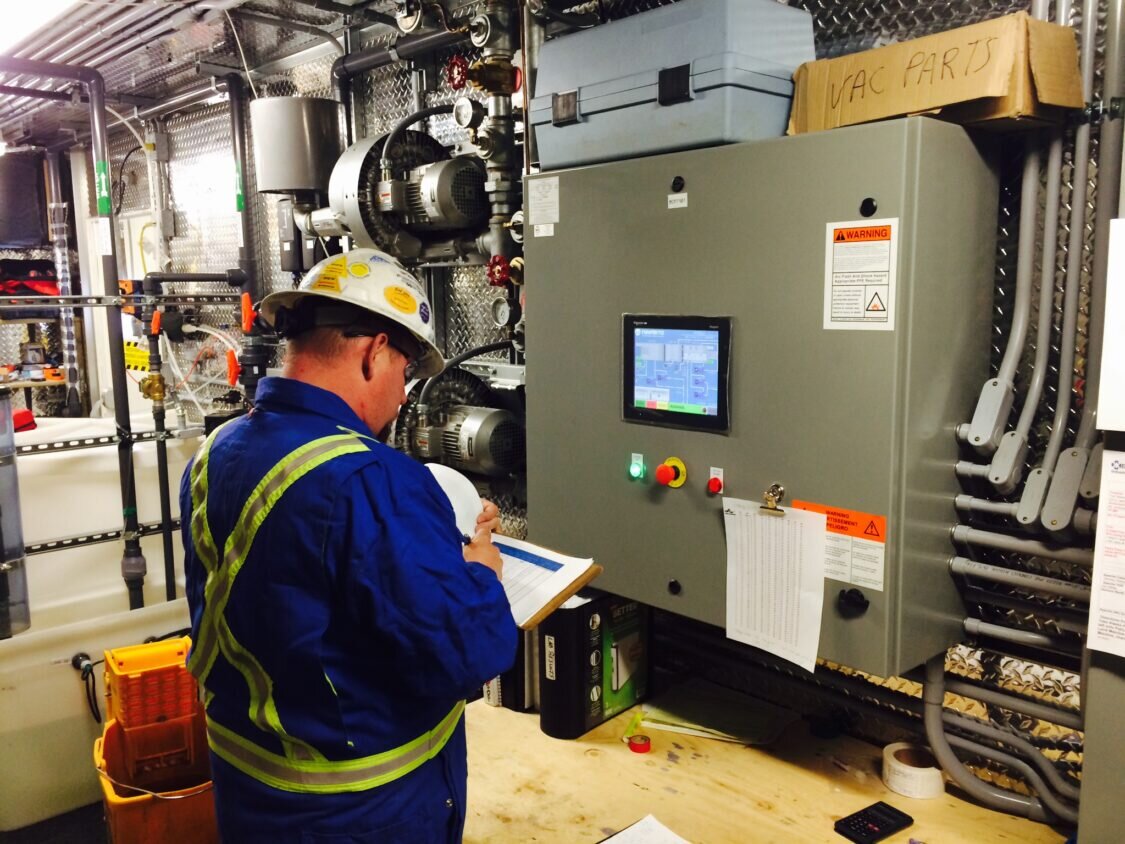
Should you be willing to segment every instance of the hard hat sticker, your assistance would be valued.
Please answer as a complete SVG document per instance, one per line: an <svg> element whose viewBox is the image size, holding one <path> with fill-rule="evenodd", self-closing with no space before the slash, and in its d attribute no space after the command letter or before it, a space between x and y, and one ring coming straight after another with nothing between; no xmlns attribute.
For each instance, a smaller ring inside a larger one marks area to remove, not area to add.
<svg viewBox="0 0 1125 844"><path fill-rule="evenodd" d="M419 315L423 324L428 324L430 319L430 310L428 304L424 301L419 304Z"/></svg>
<svg viewBox="0 0 1125 844"><path fill-rule="evenodd" d="M405 314L411 314L417 311L418 307L418 303L410 291L402 287L396 286L388 286L384 292L384 296L391 306Z"/></svg>
<svg viewBox="0 0 1125 844"><path fill-rule="evenodd" d="M347 258L341 255L324 265L307 289L312 290L317 290L337 293L341 293L340 280L347 271Z"/></svg>
<svg viewBox="0 0 1125 844"><path fill-rule="evenodd" d="M354 262L348 266L348 270L351 275L361 278L367 277L370 273L370 268L366 263Z"/></svg>

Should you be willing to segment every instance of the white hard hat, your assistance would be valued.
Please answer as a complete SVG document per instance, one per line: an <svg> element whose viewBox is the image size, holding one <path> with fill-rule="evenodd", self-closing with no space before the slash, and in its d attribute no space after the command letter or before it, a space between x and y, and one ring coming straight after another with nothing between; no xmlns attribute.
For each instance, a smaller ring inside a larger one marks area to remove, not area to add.
<svg viewBox="0 0 1125 844"><path fill-rule="evenodd" d="M441 372L445 360L436 346L431 305L419 281L392 256L375 249L358 248L318 262L305 276L297 289L271 293L261 301L260 314L270 325L274 325L279 309L293 309L300 300L310 297L349 304L377 315L406 329L417 342L420 351L416 358L418 377L431 377Z"/></svg>

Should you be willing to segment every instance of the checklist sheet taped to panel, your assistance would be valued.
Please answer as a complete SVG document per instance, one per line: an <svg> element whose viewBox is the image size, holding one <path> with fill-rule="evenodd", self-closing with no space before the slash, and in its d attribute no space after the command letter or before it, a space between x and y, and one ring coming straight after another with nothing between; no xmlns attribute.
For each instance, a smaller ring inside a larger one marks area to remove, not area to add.
<svg viewBox="0 0 1125 844"><path fill-rule="evenodd" d="M811 672L814 668L818 650L824 589L826 515L821 513L790 508L769 510L754 502L724 497L723 504L727 549L726 633L729 638L760 648L794 663Z"/></svg>

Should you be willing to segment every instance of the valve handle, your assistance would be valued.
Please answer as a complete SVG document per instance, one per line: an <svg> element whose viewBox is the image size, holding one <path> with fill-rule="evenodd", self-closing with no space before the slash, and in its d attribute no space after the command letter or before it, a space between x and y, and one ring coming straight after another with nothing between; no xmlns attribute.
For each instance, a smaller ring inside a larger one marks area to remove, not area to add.
<svg viewBox="0 0 1125 844"><path fill-rule="evenodd" d="M507 284L511 279L511 265L507 258L501 255L497 255L490 258L487 265L487 276L490 285L499 287Z"/></svg>
<svg viewBox="0 0 1125 844"><path fill-rule="evenodd" d="M468 83L469 67L469 63L463 56L455 55L449 61L446 65L444 72L446 81L453 90L460 90L465 88Z"/></svg>

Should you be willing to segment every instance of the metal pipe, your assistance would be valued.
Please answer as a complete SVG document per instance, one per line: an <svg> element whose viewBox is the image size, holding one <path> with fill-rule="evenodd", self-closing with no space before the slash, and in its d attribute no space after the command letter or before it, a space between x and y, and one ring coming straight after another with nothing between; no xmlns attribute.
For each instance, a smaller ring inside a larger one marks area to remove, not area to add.
<svg viewBox="0 0 1125 844"><path fill-rule="evenodd" d="M1038 541L1013 537L1003 534L981 530L958 524L953 531L953 539L955 543L975 545L1074 563L1088 568L1093 566L1093 551L1089 549L1072 548Z"/></svg>
<svg viewBox="0 0 1125 844"><path fill-rule="evenodd" d="M359 74L400 61L431 53L445 48L454 46L468 40L469 36L467 32L450 32L442 30L423 34L400 36L388 45L376 47L346 55L336 60L332 67L332 77L338 84Z"/></svg>
<svg viewBox="0 0 1125 844"><path fill-rule="evenodd" d="M240 9L230 10L230 15L235 18L272 27L310 34L330 44L342 57L345 53L344 48L336 38L324 30L313 25L283 19Z"/></svg>
<svg viewBox="0 0 1125 844"><path fill-rule="evenodd" d="M958 556L950 559L950 569L953 574L1007 584L1076 600L1089 602L1091 595L1091 588L1085 585L1072 583L1062 580L1013 569L995 566Z"/></svg>
<svg viewBox="0 0 1125 844"><path fill-rule="evenodd" d="M232 144L236 173L236 208L239 218L240 242L238 252L238 265L244 277L240 286L242 291L251 295L252 300L256 301L260 298L250 212L246 205L244 192L247 169L246 136L246 90L241 74L230 74L224 78L229 97Z"/></svg>
<svg viewBox="0 0 1125 844"><path fill-rule="evenodd" d="M1083 411L1074 446L1080 449L1091 449L1097 438L1096 414L1098 402L1106 298L1110 221L1119 215L1121 164L1123 130L1121 118L1101 122L1099 143L1097 201L1095 212L1094 251L1089 294L1089 314L1085 380L1086 390ZM1123 0L1108 0L1105 23L1104 81L1101 101L1108 105L1125 94L1125 74L1121 65L1125 59L1125 46L1122 42L1125 17Z"/></svg>
<svg viewBox="0 0 1125 844"><path fill-rule="evenodd" d="M1045 756L1033 745L1021 736L959 713L944 712L943 719L948 726L969 732L999 743L1008 745L1019 752L1021 756L1034 765L1046 779L1049 786L1066 797L1075 801L1079 800L1080 788L1072 782L1068 782Z"/></svg>
<svg viewBox="0 0 1125 844"><path fill-rule="evenodd" d="M24 59L0 57L0 72L12 72L81 82L87 89L90 101L92 151L95 169L94 179L100 232L103 284L107 296L119 296L117 281L118 271L113 213L109 189L109 164L104 81L100 73L89 67L61 65ZM143 583L147 567L139 542L132 441L120 305L111 310L107 320L116 423L120 440L118 451L124 526L125 550L121 562L122 574L128 589L131 610L143 606Z"/></svg>
<svg viewBox="0 0 1125 844"><path fill-rule="evenodd" d="M1009 792L986 783L966 768L953 752L944 730L944 674L945 654L929 659L925 667L925 681L923 690L925 734L930 748L943 771L961 788L971 796L989 807L1043 822L1051 819L1038 799Z"/></svg>
<svg viewBox="0 0 1125 844"><path fill-rule="evenodd" d="M104 50L109 35L115 33L127 35L130 26L134 26L136 31L145 31L141 27L151 28L155 21L170 18L176 10L155 12L143 7L134 7L127 10L122 6L120 15L107 26L94 31L82 39L76 41L74 37L75 29L70 28L56 39L26 58L60 64L65 63L73 65L92 65L91 58L100 50ZM0 114L3 119L11 116L8 110ZM28 77L28 79L46 79L43 77ZM33 110L37 110L42 107L38 106Z"/></svg>
<svg viewBox="0 0 1125 844"><path fill-rule="evenodd" d="M951 746L999 763L1021 776L1036 793L1043 806L1056 817L1073 825L1077 823L1078 814L1075 808L1064 803L1051 791L1031 766L1019 758L986 745L957 736L949 736L948 740Z"/></svg>
<svg viewBox="0 0 1125 844"><path fill-rule="evenodd" d="M1077 656L1081 647L1079 643L1060 637L998 625L972 618L965 618L963 625L965 632L971 636L983 636L1010 643L1044 649Z"/></svg>
<svg viewBox="0 0 1125 844"><path fill-rule="evenodd" d="M955 505L957 509L975 513L983 513L1014 517L1018 505L1011 502L998 502L962 494L955 496Z"/></svg>
<svg viewBox="0 0 1125 844"><path fill-rule="evenodd" d="M1036 701L1023 697L956 680L948 680L945 688L951 693L963 696L1038 719L1079 731L1083 730L1082 713L1057 708L1048 703Z"/></svg>
<svg viewBox="0 0 1125 844"><path fill-rule="evenodd" d="M26 97L38 100L49 100L70 103L74 101L74 97L69 93L16 86L6 85L0 85L0 95L5 95L17 97Z"/></svg>
<svg viewBox="0 0 1125 844"><path fill-rule="evenodd" d="M393 16L366 9L334 2L330 0L294 0L299 4L342 15L357 17L375 23L383 24L397 29L398 23Z"/></svg>
<svg viewBox="0 0 1125 844"><path fill-rule="evenodd" d="M152 411L156 441L157 471L165 581L166 601L176 600L175 567L167 447L165 436L166 428L165 393L166 387L162 372L163 363L160 353L160 337L156 321L158 312L155 305L148 314L148 331L149 376L141 383L145 394L152 402ZM142 281L142 289L145 294L159 296L162 291L161 282L150 273Z"/></svg>
<svg viewBox="0 0 1125 844"><path fill-rule="evenodd" d="M1063 143L1061 130L1055 129L1051 134L1048 153L1045 195L1045 207L1041 258L1040 289L1035 355L1032 366L1032 375L1016 430L1017 436L1025 443L1038 409L1047 375L1053 313L1054 283L1057 249Z"/></svg>
<svg viewBox="0 0 1125 844"><path fill-rule="evenodd" d="M209 79L194 85L158 103L134 110L134 118L143 121L167 114L172 111L199 105L215 97L221 93L221 89L214 79Z"/></svg>
<svg viewBox="0 0 1125 844"><path fill-rule="evenodd" d="M62 188L59 152L53 149L46 154L48 197L48 215L60 296L71 296L73 292L71 281L70 260L68 245L68 208ZM76 417L83 415L78 389L80 382L75 325L75 312L73 308L61 308L59 312L62 329L63 363L67 388L66 402L67 416Z"/></svg>

